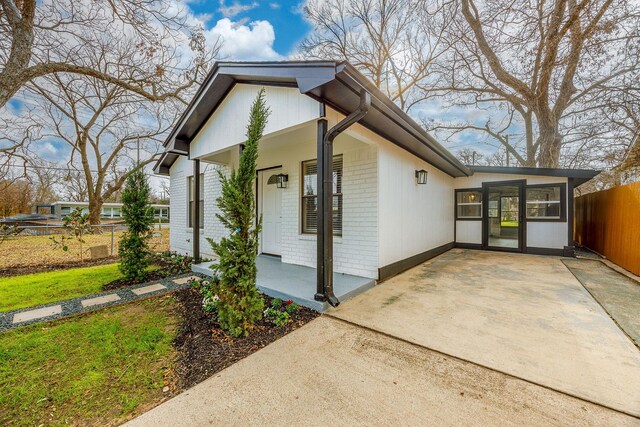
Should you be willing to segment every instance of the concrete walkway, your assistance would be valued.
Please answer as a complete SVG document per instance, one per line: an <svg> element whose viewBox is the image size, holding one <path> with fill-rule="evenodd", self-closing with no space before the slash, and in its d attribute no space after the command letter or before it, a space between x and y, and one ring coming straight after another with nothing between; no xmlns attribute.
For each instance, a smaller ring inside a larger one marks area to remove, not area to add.
<svg viewBox="0 0 640 427"><path fill-rule="evenodd" d="M567 259L562 261L589 292L603 307L629 337L640 347L640 283L614 270L601 261L595 260Z"/></svg>
<svg viewBox="0 0 640 427"><path fill-rule="evenodd" d="M322 316L299 329L130 422L126 426L174 426L300 425L311 426L428 425L514 425L638 426L638 419L469 363L360 327Z"/></svg>
<svg viewBox="0 0 640 427"><path fill-rule="evenodd" d="M635 416L640 416L640 352L565 266L560 258L455 249L402 274L347 302L331 312L333 316L484 366Z"/></svg>
<svg viewBox="0 0 640 427"><path fill-rule="evenodd" d="M59 319L81 313L91 311L163 294L187 287L191 279L200 278L192 275L182 275L180 276L131 286L115 290L32 307L0 313L0 333L14 328L39 322Z"/></svg>

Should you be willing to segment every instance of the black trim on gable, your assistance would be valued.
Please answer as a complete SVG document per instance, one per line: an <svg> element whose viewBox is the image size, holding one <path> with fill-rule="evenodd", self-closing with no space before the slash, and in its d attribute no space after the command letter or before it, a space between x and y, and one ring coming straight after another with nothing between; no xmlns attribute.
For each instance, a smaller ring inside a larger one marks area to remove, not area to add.
<svg viewBox="0 0 640 427"><path fill-rule="evenodd" d="M320 61L290 61L286 62L217 62L191 102L164 143L166 153L189 155L184 148L184 143L188 144L197 134L235 84L254 84L258 85L296 87L303 93L343 114L347 115L356 110L359 104L360 94L363 89L371 95L371 109L359 123L387 140L453 177L471 176L472 172L458 160L370 82L367 78L346 62ZM158 173L166 173L177 157L163 155L153 169Z"/></svg>

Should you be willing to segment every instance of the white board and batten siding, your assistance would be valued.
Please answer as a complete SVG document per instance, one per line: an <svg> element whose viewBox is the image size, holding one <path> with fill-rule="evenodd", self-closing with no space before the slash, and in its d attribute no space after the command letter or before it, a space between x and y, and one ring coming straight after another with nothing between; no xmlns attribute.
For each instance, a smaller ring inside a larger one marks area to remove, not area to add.
<svg viewBox="0 0 640 427"><path fill-rule="evenodd" d="M199 158L223 151L246 140L246 128L249 118L251 106L262 86L245 84L236 84L192 141L190 145L190 158ZM266 103L270 109L270 114L264 132L265 136L318 118L320 113L320 106L318 102L308 96L301 94L297 88L264 86Z"/></svg>
<svg viewBox="0 0 640 427"><path fill-rule="evenodd" d="M527 247L555 249L562 249L568 244L568 221L560 222L541 222L527 221L526 226L526 243ZM526 180L526 185L547 184L567 184L568 180L564 177L505 174L475 173L472 177L456 178L454 182L456 189L482 188L483 182L494 182L518 180ZM456 221L456 243L482 244L482 220L472 221ZM567 209L570 196L567 191L566 197Z"/></svg>

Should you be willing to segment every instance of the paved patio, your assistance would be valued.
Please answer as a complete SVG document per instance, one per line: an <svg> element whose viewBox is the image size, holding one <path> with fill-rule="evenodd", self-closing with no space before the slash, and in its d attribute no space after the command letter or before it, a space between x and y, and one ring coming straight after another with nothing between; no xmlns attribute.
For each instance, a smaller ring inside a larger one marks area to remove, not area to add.
<svg viewBox="0 0 640 427"><path fill-rule="evenodd" d="M323 313L330 307L328 303L314 300L317 276L314 268L292 264L282 263L279 257L259 255L256 262L258 271L257 280L257 286L265 294L275 298L290 299L301 305ZM373 287L376 283L373 279L338 273L334 273L334 292L341 303ZM211 276L210 262L198 264L192 268L194 272Z"/></svg>
<svg viewBox="0 0 640 427"><path fill-rule="evenodd" d="M384 283L331 311L329 315L450 355L635 416L640 416L640 351L563 264L560 258L552 257L454 249Z"/></svg>

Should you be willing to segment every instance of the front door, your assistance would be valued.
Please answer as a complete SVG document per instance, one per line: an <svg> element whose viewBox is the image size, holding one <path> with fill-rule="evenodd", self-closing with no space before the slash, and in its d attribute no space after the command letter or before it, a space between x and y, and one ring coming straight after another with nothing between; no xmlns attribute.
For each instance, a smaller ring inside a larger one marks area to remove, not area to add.
<svg viewBox="0 0 640 427"><path fill-rule="evenodd" d="M483 190L484 194L483 198L486 202L483 207L483 247L489 249L495 249L521 252L523 248L524 225L523 220L523 196L524 186L522 181L510 181L506 182L484 183Z"/></svg>
<svg viewBox="0 0 640 427"><path fill-rule="evenodd" d="M262 216L262 229L260 241L260 249L261 253L273 255L281 255L281 222L282 224L281 211L282 205L281 200L283 190L277 188L275 176L281 173L281 168L264 170L258 173L258 214Z"/></svg>

